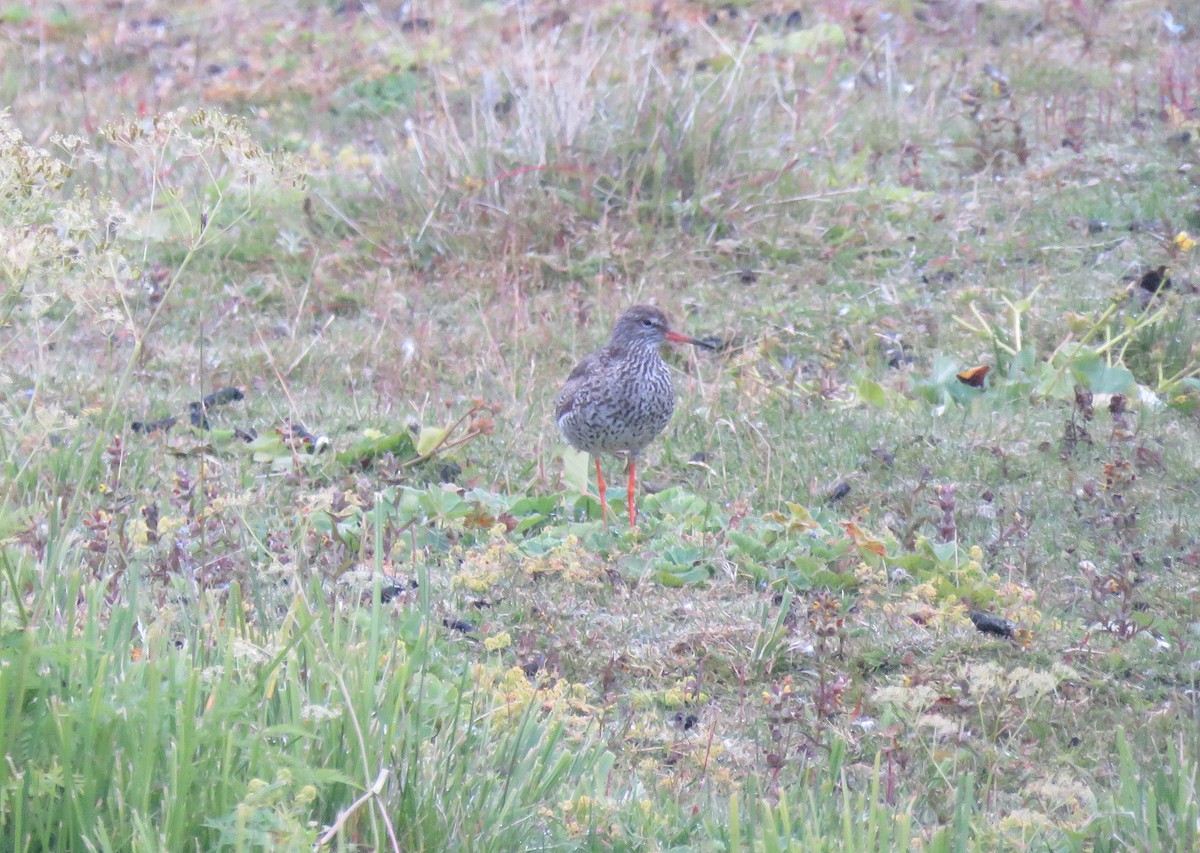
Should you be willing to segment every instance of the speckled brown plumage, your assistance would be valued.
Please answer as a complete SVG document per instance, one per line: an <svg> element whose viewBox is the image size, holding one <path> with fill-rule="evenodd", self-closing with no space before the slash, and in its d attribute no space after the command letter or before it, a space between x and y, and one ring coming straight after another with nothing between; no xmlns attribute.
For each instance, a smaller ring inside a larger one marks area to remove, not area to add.
<svg viewBox="0 0 1200 853"><path fill-rule="evenodd" d="M558 397L556 415L558 426L567 443L595 458L602 511L606 518L606 489L599 458L602 454L622 454L629 460L628 505L631 525L637 521L634 496L637 455L667 426L674 409L675 397L669 369L661 358L660 347L667 340L702 346L706 344L671 330L664 312L653 306L639 305L627 310L616 323L607 345L584 358L572 371Z"/></svg>

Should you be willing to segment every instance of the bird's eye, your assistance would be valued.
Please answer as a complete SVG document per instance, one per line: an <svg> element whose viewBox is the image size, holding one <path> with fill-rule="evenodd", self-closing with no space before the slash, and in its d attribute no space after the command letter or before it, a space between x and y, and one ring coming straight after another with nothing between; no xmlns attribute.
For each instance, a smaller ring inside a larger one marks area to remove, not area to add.
<svg viewBox="0 0 1200 853"><path fill-rule="evenodd" d="M652 328L656 325L653 320L649 318L647 318L642 321L643 326L648 328Z"/></svg>

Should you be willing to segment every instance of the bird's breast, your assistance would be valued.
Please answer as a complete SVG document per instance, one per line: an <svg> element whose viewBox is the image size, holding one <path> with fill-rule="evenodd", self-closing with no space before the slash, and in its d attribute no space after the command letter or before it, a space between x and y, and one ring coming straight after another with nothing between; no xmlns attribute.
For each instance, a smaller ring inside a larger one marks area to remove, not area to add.
<svg viewBox="0 0 1200 853"><path fill-rule="evenodd" d="M674 392L669 369L659 358L654 363L639 364L638 369L628 368L596 375L580 383L575 389L569 405L562 409L558 421L559 428L568 442L578 449L591 453L637 453L654 439L668 424L674 409Z"/></svg>

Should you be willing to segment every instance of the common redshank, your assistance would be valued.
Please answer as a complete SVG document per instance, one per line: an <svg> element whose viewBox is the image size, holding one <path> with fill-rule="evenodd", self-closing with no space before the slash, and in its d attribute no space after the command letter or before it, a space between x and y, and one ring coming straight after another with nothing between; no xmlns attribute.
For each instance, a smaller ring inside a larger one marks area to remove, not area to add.
<svg viewBox="0 0 1200 853"><path fill-rule="evenodd" d="M600 460L602 454L619 454L627 459L628 480L627 503L631 528L636 524L635 486L637 456L666 426L674 411L675 399L670 370L661 358L660 347L666 341L690 344L712 349L711 345L671 330L666 316L659 308L640 304L625 312L617 322L606 345L587 356L573 369L557 399L556 419L561 433L571 446L594 457L602 516L607 521L606 486Z"/></svg>

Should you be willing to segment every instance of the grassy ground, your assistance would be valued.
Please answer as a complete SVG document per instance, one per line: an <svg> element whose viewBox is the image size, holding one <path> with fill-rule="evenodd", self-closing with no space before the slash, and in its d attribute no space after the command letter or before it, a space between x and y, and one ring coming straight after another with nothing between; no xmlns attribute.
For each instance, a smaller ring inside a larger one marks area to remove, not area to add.
<svg viewBox="0 0 1200 853"><path fill-rule="evenodd" d="M548 849L1200 850L1200 486L1200 381L1199 12L1187 2L654 3L131 3L0 6L0 252L0 754L0 848L17 851ZM550 414L560 382L627 306L652 300L718 352L673 352L679 408L645 459L640 528L628 532L615 496L607 526L583 485L587 461L565 451Z"/></svg>

